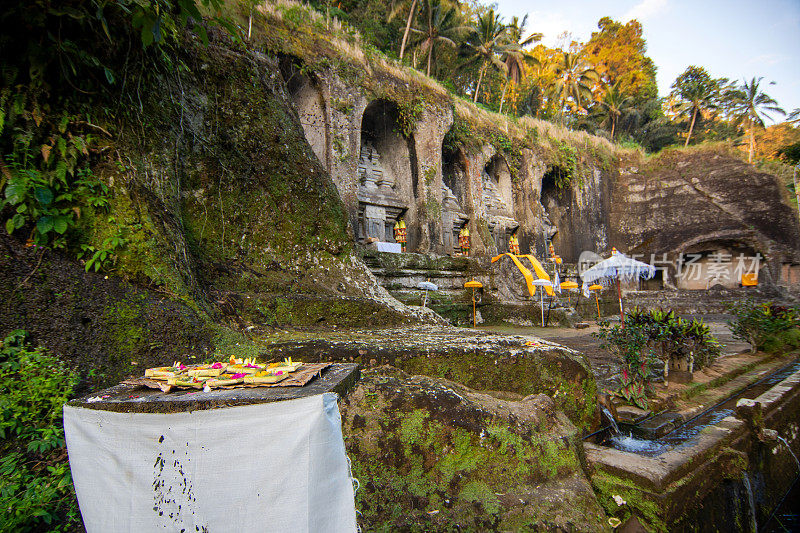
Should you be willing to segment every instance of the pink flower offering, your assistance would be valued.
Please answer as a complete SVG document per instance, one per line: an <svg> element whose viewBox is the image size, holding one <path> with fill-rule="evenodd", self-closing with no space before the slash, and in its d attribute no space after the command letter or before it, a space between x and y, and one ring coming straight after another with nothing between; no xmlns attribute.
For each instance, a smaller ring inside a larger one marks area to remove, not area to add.
<svg viewBox="0 0 800 533"><path fill-rule="evenodd" d="M252 364L248 364L243 366L246 368L262 368L258 365Z"/></svg>
<svg viewBox="0 0 800 533"><path fill-rule="evenodd" d="M180 363L179 368L181 371L186 369L188 367L182 364L181 365Z"/></svg>
<svg viewBox="0 0 800 533"><path fill-rule="evenodd" d="M275 372L275 375L282 375L283 373L283 371L279 371Z"/></svg>
<svg viewBox="0 0 800 533"><path fill-rule="evenodd" d="M244 377L248 374L246 373L234 373L231 379L239 379Z"/></svg>
<svg viewBox="0 0 800 533"><path fill-rule="evenodd" d="M222 368L222 364L219 362L215 362L211 367L211 369L218 369Z"/></svg>

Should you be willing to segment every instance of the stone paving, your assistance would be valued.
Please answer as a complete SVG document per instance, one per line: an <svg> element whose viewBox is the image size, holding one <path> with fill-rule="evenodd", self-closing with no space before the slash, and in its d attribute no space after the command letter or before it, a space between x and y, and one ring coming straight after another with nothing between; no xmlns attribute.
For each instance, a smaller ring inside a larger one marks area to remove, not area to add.
<svg viewBox="0 0 800 533"><path fill-rule="evenodd" d="M584 354L595 375L599 388L611 387L615 381L615 377L620 371L619 363L616 357L601 347L601 340L594 336L599 329L596 324L592 323L588 328L581 329L554 327L487 326L479 329L496 333L523 335L533 335L562 345ZM702 319L710 328L712 333L722 345L722 356L740 353L749 349L750 345L734 339L727 324L729 316L721 315L696 315L683 317Z"/></svg>

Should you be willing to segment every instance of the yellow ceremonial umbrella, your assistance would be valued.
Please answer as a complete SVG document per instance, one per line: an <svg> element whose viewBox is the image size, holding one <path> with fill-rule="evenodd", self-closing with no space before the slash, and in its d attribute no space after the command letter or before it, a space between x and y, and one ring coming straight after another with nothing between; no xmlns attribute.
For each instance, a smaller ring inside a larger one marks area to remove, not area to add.
<svg viewBox="0 0 800 533"><path fill-rule="evenodd" d="M560 283L560 285L559 285L562 290L566 290L568 295L568 304L571 305L571 298L569 292L573 290L578 289L579 285L575 282L571 281L567 281Z"/></svg>
<svg viewBox="0 0 800 533"><path fill-rule="evenodd" d="M476 327L476 308L475 289L482 288L482 283L477 281L473 279L465 284L465 288L472 288L473 317L473 327Z"/></svg>
<svg viewBox="0 0 800 533"><path fill-rule="evenodd" d="M602 285L596 284L591 285L587 288L591 291L595 292L596 302L597 303L598 321L600 318L599 297L599 292L603 289Z"/></svg>

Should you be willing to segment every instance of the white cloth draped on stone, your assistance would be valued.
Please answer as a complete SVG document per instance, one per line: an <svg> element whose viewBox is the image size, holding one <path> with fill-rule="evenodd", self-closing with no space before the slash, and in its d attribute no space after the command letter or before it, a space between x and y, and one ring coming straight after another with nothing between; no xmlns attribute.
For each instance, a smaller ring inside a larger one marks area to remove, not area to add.
<svg viewBox="0 0 800 533"><path fill-rule="evenodd" d="M354 495L342 434L336 394L328 393L305 398L253 405L167 414L121 413L70 406L64 406L64 422L71 469L84 523L88 532L199 531L274 532L352 532L356 530Z"/></svg>

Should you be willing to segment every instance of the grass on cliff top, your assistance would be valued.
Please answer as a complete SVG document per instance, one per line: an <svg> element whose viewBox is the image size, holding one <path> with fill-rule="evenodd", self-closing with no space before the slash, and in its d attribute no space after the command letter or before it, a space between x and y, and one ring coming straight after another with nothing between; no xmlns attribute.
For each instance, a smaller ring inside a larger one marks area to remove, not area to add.
<svg viewBox="0 0 800 533"><path fill-rule="evenodd" d="M273 3L264 3L257 8L258 16L254 25L261 24L259 32L264 37L273 32L288 32L288 39L280 41L281 51L297 55L309 64L314 64L320 60L320 51L328 60L343 60L361 67L366 67L366 72L395 78L412 86L421 86L426 91L440 98L449 96L448 90L435 80L410 67L390 58L372 46L364 42L357 30L341 22L335 16L326 21L325 16L306 4L292 0L278 0Z"/></svg>
<svg viewBox="0 0 800 533"><path fill-rule="evenodd" d="M406 99L414 97L433 102L451 103L455 112L477 130L493 132L523 143L534 142L548 149L552 139L579 148L588 148L593 152L601 151L610 154L638 152L603 138L531 117L517 118L483 109L463 97L453 94L439 82L415 69L388 57L383 52L364 42L356 30L334 17L326 20L326 16L306 4L292 0L278 0L258 6L253 15L253 41L263 43L269 50L298 57L311 69L332 67L341 75L370 92L374 92L369 79L395 80L394 85L408 85ZM240 2L230 7L227 15L245 29L248 24L248 8Z"/></svg>

